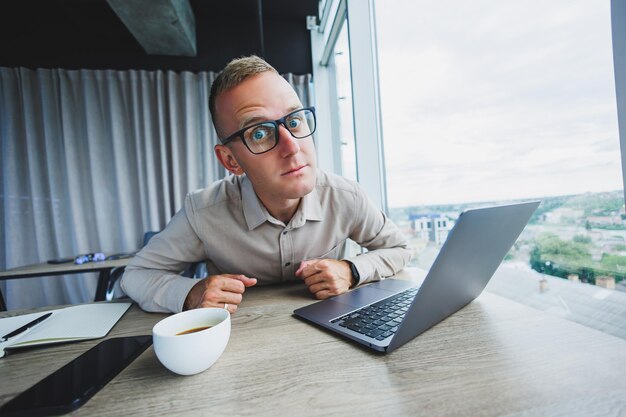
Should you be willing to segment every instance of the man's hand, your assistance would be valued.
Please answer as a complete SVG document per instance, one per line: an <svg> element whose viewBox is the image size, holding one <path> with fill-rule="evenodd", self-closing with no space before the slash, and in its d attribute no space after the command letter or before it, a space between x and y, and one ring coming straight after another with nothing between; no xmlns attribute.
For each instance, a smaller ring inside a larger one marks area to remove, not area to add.
<svg viewBox="0 0 626 417"><path fill-rule="evenodd" d="M187 310L206 307L215 307L222 308L226 305L229 312L234 314L242 300L242 295L247 287L255 285L257 281L255 278L250 278L243 275L222 274L220 275L213 275L201 280L192 287L186 298L183 306L183 310Z"/></svg>
<svg viewBox="0 0 626 417"><path fill-rule="evenodd" d="M345 261L330 259L315 259L302 262L295 274L303 279L310 291L314 294L317 299L324 299L344 293L353 285L352 279L352 275L349 264Z"/></svg>

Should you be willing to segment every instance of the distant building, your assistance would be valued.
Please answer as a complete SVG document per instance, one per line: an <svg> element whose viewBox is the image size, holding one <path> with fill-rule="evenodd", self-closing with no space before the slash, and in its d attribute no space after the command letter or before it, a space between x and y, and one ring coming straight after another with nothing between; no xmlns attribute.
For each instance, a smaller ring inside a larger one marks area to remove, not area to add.
<svg viewBox="0 0 626 417"><path fill-rule="evenodd" d="M550 212L544 213L543 220L547 223L557 224L570 222L580 218L584 216L584 211L579 209L575 209L564 207L560 207L555 209Z"/></svg>
<svg viewBox="0 0 626 417"><path fill-rule="evenodd" d="M596 276L595 281L597 286L609 289L614 289L616 288L615 281L614 277L610 276Z"/></svg>
<svg viewBox="0 0 626 417"><path fill-rule="evenodd" d="M621 225L623 224L621 216L617 215L611 216L588 216L587 221L592 225L602 226Z"/></svg>
<svg viewBox="0 0 626 417"><path fill-rule="evenodd" d="M414 235L422 240L435 242L437 245L441 245L447 239L448 235L454 224L454 221L444 215L437 213L429 213L425 214L411 214L409 218Z"/></svg>

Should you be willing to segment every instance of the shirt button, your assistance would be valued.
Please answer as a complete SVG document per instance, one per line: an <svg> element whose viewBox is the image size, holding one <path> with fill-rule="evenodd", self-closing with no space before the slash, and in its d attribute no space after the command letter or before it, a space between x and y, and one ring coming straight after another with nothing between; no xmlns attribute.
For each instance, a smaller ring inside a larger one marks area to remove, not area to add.
<svg viewBox="0 0 626 417"><path fill-rule="evenodd" d="M292 263L288 262L285 264L285 267L289 267L291 264Z"/></svg>
<svg viewBox="0 0 626 417"><path fill-rule="evenodd" d="M286 230L281 233L284 235L285 235L289 232Z"/></svg>

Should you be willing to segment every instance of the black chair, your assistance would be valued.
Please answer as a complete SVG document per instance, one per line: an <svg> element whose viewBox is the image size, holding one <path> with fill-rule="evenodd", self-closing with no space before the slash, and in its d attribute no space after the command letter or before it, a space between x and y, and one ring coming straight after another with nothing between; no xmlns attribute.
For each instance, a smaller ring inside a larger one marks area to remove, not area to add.
<svg viewBox="0 0 626 417"><path fill-rule="evenodd" d="M116 283L121 277L125 271L125 267L119 267L112 270L107 287L105 295L105 300L110 301L114 299L114 292ZM180 274L180 275L191 278L203 278L206 274L206 268L204 262L194 262ZM159 233L158 231L149 231L144 233L143 242L143 247L145 247L152 237Z"/></svg>
<svg viewBox="0 0 626 417"><path fill-rule="evenodd" d="M144 248L152 237L159 233L158 231L149 231L144 233L143 242L142 248L143 246Z"/></svg>

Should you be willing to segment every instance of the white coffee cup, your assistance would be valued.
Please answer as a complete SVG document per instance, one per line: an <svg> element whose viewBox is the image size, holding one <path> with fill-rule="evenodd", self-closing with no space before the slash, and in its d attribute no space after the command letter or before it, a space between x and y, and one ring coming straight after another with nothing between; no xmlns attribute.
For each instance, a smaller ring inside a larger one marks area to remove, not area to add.
<svg viewBox="0 0 626 417"><path fill-rule="evenodd" d="M153 328L153 340L155 352L160 362L171 371L181 375L192 375L204 371L214 364L223 352L229 339L231 326L230 314L227 310L219 308L201 308L175 314L160 321ZM207 326L211 326L207 329L179 335L179 333Z"/></svg>

